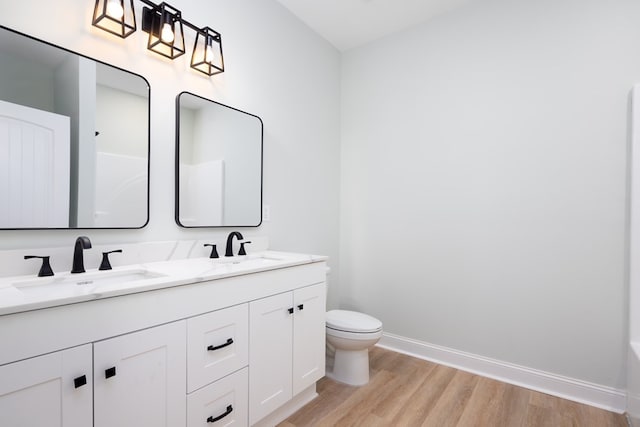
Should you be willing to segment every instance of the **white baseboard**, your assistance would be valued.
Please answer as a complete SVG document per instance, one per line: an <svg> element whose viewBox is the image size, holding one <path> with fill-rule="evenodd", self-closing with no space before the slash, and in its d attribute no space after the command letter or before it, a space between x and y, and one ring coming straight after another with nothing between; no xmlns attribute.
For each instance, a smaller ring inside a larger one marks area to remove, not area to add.
<svg viewBox="0 0 640 427"><path fill-rule="evenodd" d="M626 406L626 391L595 384L500 361L452 349L427 343L387 333L385 333L377 345L387 349L455 368L515 385L618 413L624 413Z"/></svg>

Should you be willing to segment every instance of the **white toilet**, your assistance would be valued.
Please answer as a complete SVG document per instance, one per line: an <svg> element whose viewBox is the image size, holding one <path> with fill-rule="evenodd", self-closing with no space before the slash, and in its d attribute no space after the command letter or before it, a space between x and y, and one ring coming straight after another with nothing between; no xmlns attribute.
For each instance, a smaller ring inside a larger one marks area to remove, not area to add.
<svg viewBox="0 0 640 427"><path fill-rule="evenodd" d="M382 322L374 317L358 312L343 310L332 310L326 313L327 362L327 376L337 381L351 385L363 385L369 382L369 361L368 350L379 341L382 335Z"/></svg>

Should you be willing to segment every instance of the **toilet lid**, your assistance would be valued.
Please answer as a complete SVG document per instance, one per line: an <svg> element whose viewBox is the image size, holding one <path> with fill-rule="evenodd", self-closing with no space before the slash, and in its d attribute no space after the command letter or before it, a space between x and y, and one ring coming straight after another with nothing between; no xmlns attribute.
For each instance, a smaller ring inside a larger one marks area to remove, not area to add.
<svg viewBox="0 0 640 427"><path fill-rule="evenodd" d="M374 317L358 312L343 310L332 310L326 313L326 323L328 328L351 332L359 332L363 333L368 332L376 332L382 330L382 322Z"/></svg>

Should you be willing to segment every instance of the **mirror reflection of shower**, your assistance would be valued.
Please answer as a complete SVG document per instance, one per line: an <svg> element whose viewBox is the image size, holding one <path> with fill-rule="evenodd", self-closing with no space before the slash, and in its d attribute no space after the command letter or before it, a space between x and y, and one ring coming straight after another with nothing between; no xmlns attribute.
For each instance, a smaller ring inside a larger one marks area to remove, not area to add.
<svg viewBox="0 0 640 427"><path fill-rule="evenodd" d="M178 198L176 219L179 225L186 227L258 226L261 222L262 186L262 121L258 117L230 107L185 92L178 96L179 125L176 162L178 182L177 188Z"/></svg>

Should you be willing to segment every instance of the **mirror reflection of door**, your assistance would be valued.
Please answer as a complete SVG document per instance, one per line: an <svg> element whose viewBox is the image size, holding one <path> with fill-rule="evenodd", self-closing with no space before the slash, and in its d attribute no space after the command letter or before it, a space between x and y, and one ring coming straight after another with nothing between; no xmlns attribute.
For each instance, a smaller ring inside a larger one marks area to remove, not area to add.
<svg viewBox="0 0 640 427"><path fill-rule="evenodd" d="M42 227L58 228L67 226L69 222L69 207L70 121L68 117L0 100L0 224L7 228Z"/></svg>

